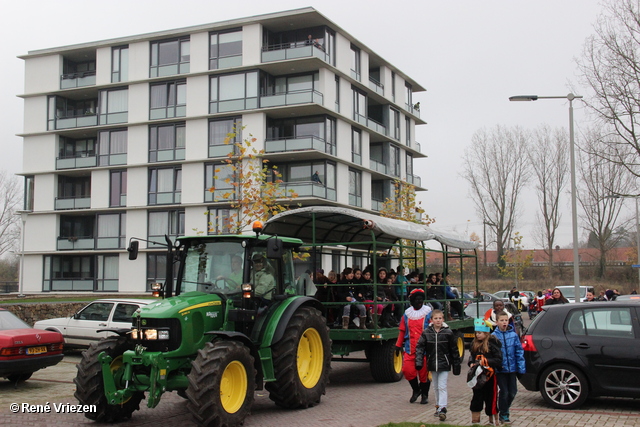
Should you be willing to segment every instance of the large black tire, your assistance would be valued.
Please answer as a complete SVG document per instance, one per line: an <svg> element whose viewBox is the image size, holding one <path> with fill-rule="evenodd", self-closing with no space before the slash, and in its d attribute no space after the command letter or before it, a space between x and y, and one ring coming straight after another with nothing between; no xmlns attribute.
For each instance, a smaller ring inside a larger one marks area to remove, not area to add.
<svg viewBox="0 0 640 427"><path fill-rule="evenodd" d="M541 395L546 402L555 408L562 409L573 409L579 407L586 401L589 392L589 388L587 380L584 374L574 366L566 364L557 364L549 367L543 371L539 381L539 387Z"/></svg>
<svg viewBox="0 0 640 427"><path fill-rule="evenodd" d="M331 356L331 342L325 320L320 311L311 307L303 306L294 313L280 341L271 347L274 367L275 381L266 383L265 388L270 392L269 397L279 406L290 409L305 408L318 404L325 391L329 376Z"/></svg>
<svg viewBox="0 0 640 427"><path fill-rule="evenodd" d="M389 340L379 343L374 343L370 348L370 367L371 373L375 381L380 382L396 382L403 378L402 365L402 353L396 352L395 344L396 340Z"/></svg>
<svg viewBox="0 0 640 427"><path fill-rule="evenodd" d="M220 427L241 425L249 414L254 400L256 370L254 366L254 359L251 355L249 349L241 343L233 341L219 341L212 343L207 343L203 349L199 350L196 358L192 363L192 369L188 376L189 384L186 392L188 399L187 406L197 424L203 426Z"/></svg>
<svg viewBox="0 0 640 427"><path fill-rule="evenodd" d="M85 416L90 419L101 422L117 422L131 418L133 412L139 409L140 402L144 397L144 392L137 392L128 400L122 404L112 405L108 404L105 394L101 365L98 360L98 356L103 352L112 357L111 370L115 373L124 369L121 362L123 353L132 348L124 337L111 337L92 343L82 355L82 359L77 366L77 375L74 381L76 388L74 395L82 405L95 405L96 412L85 412Z"/></svg>

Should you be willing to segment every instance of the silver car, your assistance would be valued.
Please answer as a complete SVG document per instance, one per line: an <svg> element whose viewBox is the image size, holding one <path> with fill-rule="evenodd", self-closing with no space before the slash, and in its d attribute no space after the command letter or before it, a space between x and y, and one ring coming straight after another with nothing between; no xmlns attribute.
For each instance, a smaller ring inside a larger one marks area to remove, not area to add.
<svg viewBox="0 0 640 427"><path fill-rule="evenodd" d="M82 348L88 347L92 342L113 334L109 332L97 332L98 330L110 328L127 329L131 328L132 314L140 307L155 301L151 299L146 300L136 299L101 299L90 303L70 317L43 320L35 322L34 328L58 332L63 335L65 342L65 348L75 347Z"/></svg>

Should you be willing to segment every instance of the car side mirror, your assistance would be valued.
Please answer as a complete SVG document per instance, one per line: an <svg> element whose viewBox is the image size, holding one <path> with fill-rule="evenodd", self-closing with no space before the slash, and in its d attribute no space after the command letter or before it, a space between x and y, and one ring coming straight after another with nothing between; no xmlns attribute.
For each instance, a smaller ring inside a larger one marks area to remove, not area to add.
<svg viewBox="0 0 640 427"><path fill-rule="evenodd" d="M135 240L131 241L129 247L127 248L129 261L130 260L136 260L138 255L139 246L139 242L140 241Z"/></svg>

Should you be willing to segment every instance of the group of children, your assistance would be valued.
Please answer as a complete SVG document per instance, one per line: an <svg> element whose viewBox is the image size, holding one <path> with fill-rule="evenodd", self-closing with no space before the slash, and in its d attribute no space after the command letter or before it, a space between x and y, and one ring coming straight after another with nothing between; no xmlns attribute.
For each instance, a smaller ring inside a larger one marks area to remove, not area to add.
<svg viewBox="0 0 640 427"><path fill-rule="evenodd" d="M441 422L446 419L448 399L447 388L448 374L459 375L461 370L461 358L453 331L445 324L443 312L424 304L425 296L423 289L414 289L409 296L411 305L405 312L399 327L399 334L396 344L397 351L403 351L403 373L413 389L409 401L414 404L420 396L420 404L428 404L428 393L432 381L435 389L435 415ZM486 382L482 385L474 388L470 408L472 415L472 423L479 424L483 406L491 425L510 423L509 409L517 392L517 374L525 373L524 352L518 336L510 323L508 313L499 310L496 314L495 330L491 334L491 325L483 319L474 319L475 338L470 346L469 368L476 369L478 365L482 365L486 374Z"/></svg>

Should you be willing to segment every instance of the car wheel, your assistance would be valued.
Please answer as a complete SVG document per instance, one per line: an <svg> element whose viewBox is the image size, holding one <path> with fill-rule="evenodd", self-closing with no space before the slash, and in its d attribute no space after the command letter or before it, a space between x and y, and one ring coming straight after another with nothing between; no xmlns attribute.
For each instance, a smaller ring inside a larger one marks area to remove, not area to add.
<svg viewBox="0 0 640 427"><path fill-rule="evenodd" d="M573 409L582 405L586 400L588 396L588 385L586 377L580 370L573 366L566 364L558 364L551 366L544 370L540 378L539 387L541 395L545 401L555 408L562 409Z"/></svg>

